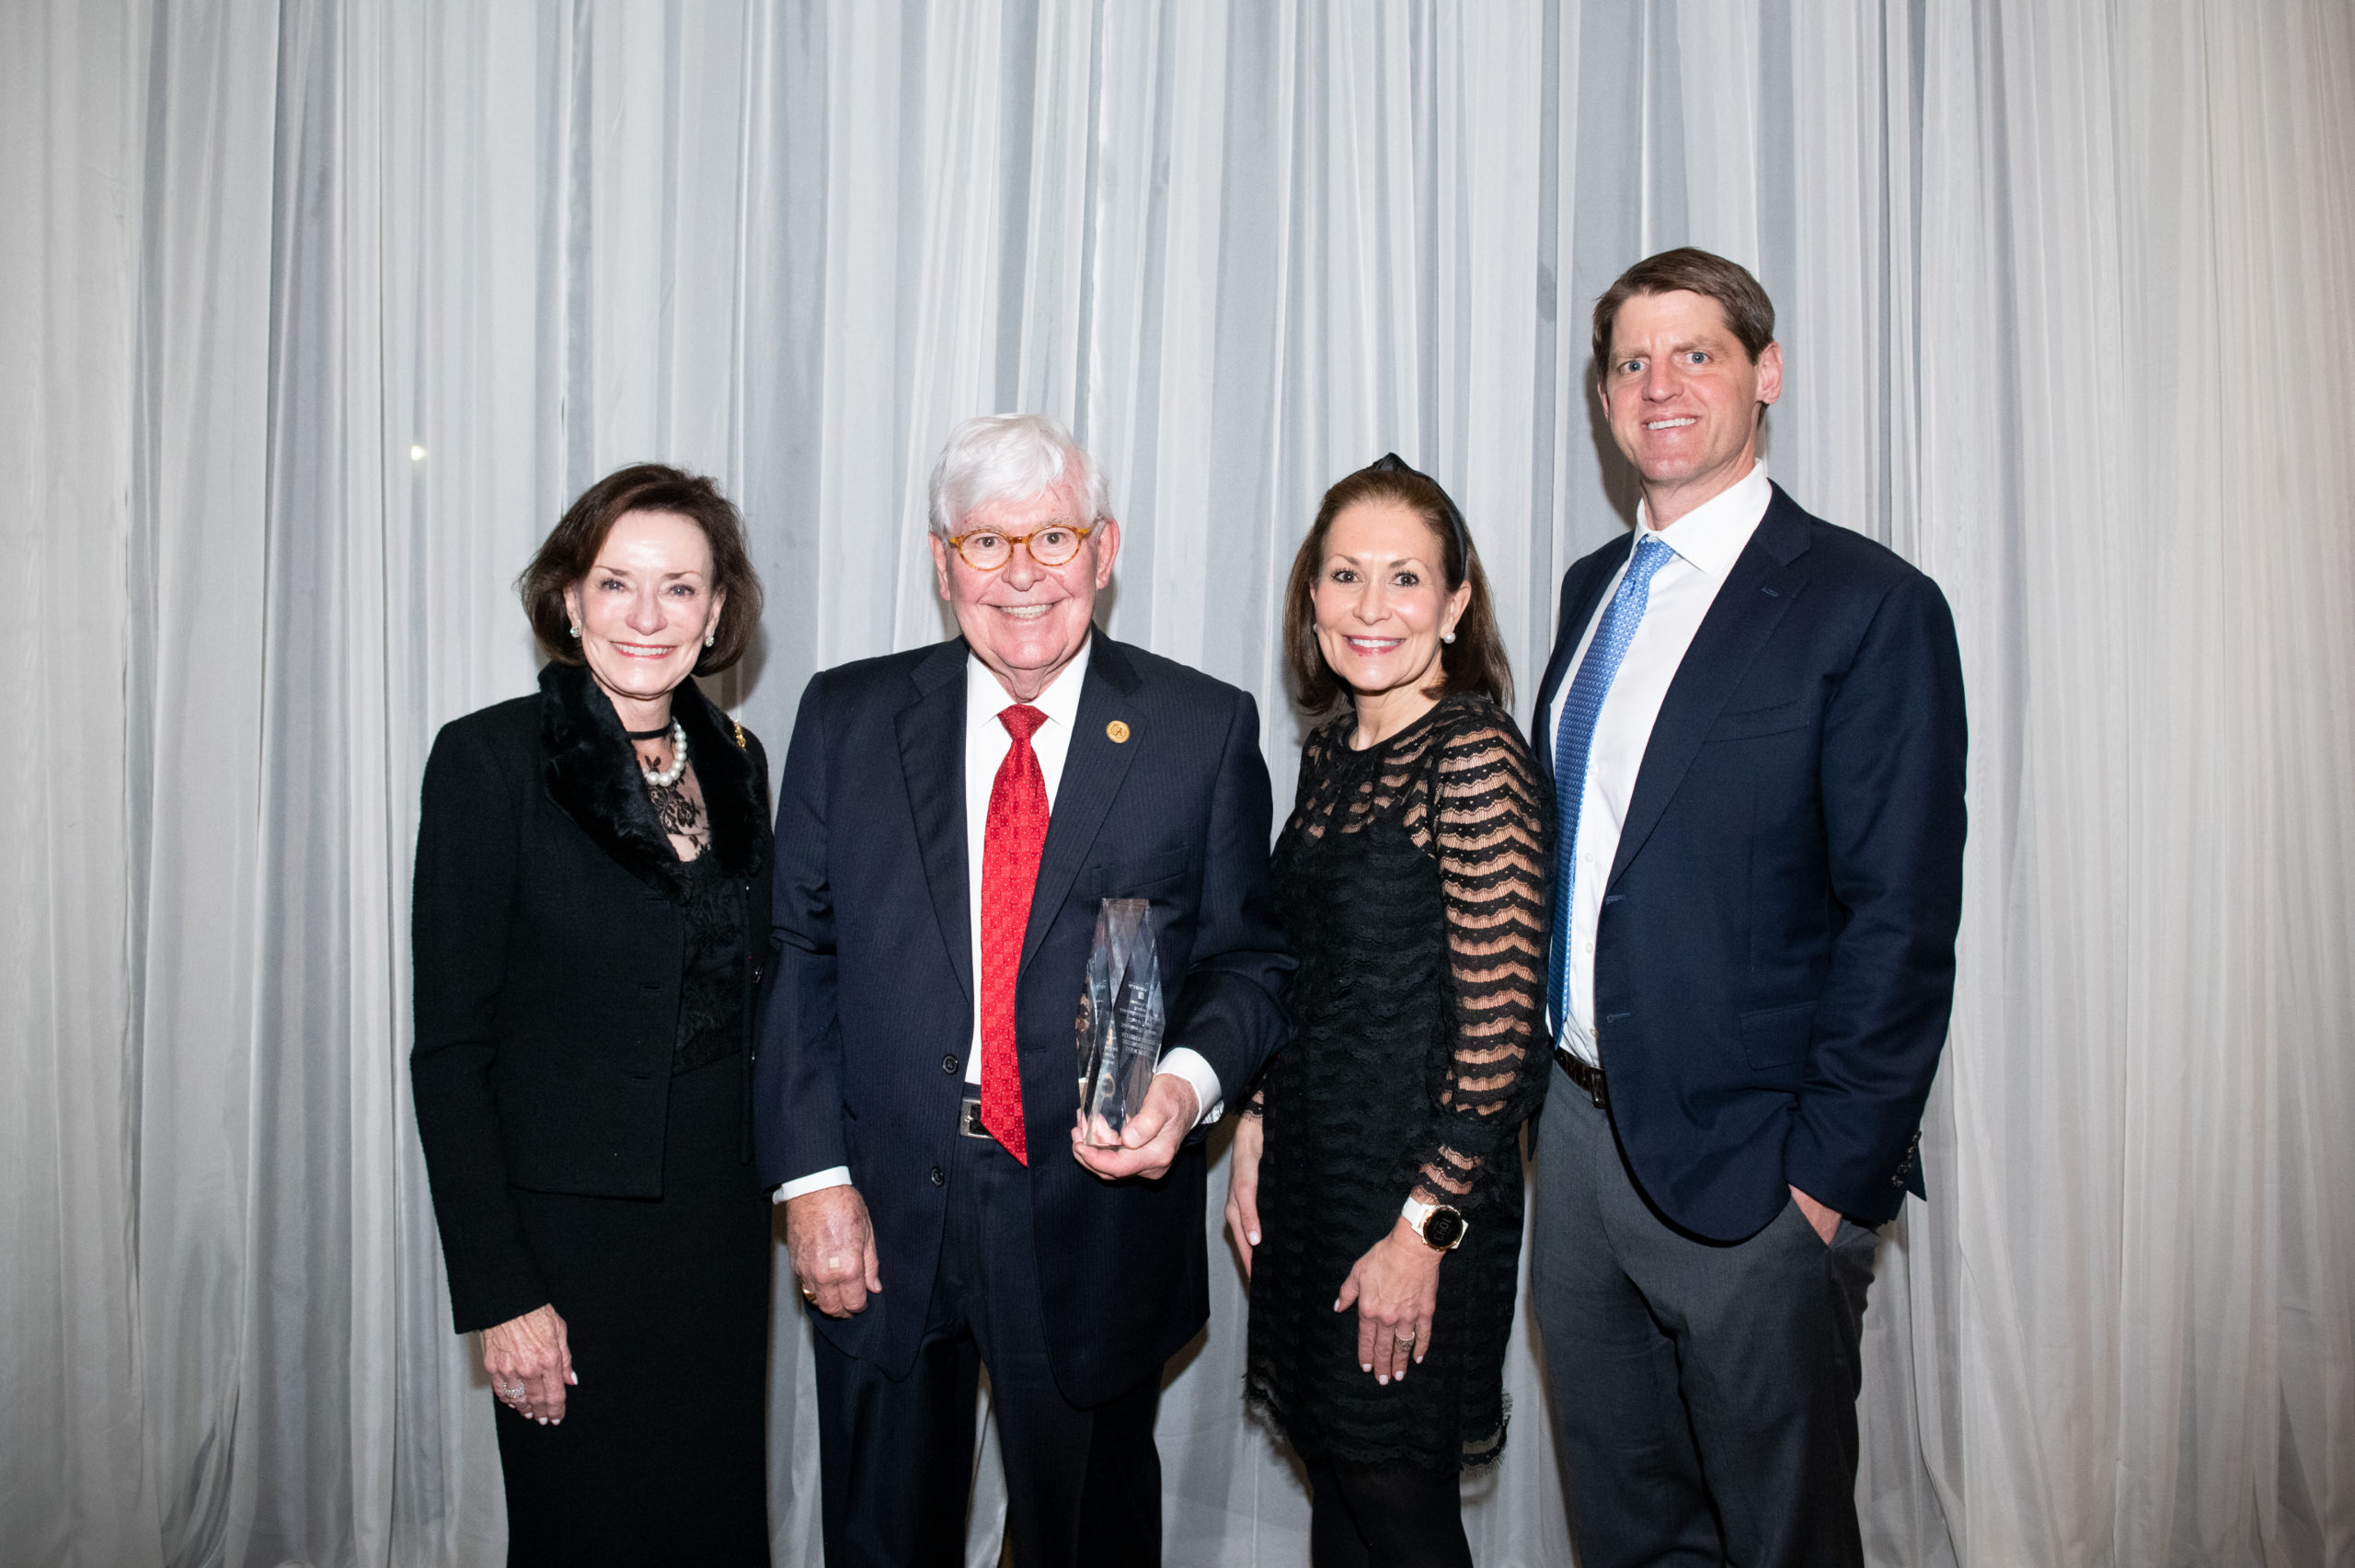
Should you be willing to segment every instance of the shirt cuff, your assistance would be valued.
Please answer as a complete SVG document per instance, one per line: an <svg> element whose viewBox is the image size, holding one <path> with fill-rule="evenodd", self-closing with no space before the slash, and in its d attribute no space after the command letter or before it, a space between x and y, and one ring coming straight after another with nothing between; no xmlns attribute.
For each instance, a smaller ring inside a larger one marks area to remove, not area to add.
<svg viewBox="0 0 2355 1568"><path fill-rule="evenodd" d="M782 1184L773 1195L773 1204L781 1204L810 1193L839 1185L848 1185L853 1183L848 1166L838 1166L820 1171Z"/></svg>
<svg viewBox="0 0 2355 1568"><path fill-rule="evenodd" d="M1178 1047L1166 1053L1156 1065L1156 1073L1166 1073L1178 1076L1193 1087L1197 1094L1200 1110L1195 1126L1199 1127L1218 1120L1223 1112L1222 1089L1216 1072L1203 1057L1190 1047Z"/></svg>

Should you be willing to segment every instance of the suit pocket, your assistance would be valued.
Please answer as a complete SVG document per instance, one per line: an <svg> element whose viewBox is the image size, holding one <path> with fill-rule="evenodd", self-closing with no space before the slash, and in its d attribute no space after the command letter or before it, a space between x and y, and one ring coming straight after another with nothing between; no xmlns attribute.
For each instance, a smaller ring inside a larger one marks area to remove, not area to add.
<svg viewBox="0 0 2355 1568"><path fill-rule="evenodd" d="M1189 858L1185 851L1176 851L1136 860L1098 864L1084 867L1074 882L1078 897L1087 899L1109 898L1153 898L1165 895L1186 875Z"/></svg>
<svg viewBox="0 0 2355 1568"><path fill-rule="evenodd" d="M1806 728L1815 722L1819 709L1815 698L1810 695L1767 706L1721 714L1705 738L1705 743L1755 738Z"/></svg>
<svg viewBox="0 0 2355 1568"><path fill-rule="evenodd" d="M1805 1059L1810 1040L1812 1018L1817 1003L1810 1001L1743 1013L1740 1023L1745 1058L1754 1070L1786 1066Z"/></svg>

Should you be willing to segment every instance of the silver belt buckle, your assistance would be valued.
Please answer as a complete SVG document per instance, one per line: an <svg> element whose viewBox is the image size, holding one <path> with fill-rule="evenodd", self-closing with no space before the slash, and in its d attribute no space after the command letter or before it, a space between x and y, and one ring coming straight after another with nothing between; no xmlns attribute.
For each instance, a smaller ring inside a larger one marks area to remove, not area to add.
<svg viewBox="0 0 2355 1568"><path fill-rule="evenodd" d="M981 1117L981 1104L978 1097L967 1097L961 1102L957 1130L962 1135L971 1138L989 1139L994 1137L982 1124Z"/></svg>

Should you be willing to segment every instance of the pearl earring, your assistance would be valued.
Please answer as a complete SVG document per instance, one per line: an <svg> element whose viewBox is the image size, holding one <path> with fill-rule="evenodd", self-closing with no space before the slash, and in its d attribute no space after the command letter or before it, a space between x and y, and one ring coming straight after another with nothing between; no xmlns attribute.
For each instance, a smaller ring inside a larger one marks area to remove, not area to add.
<svg viewBox="0 0 2355 1568"><path fill-rule="evenodd" d="M1442 634L1442 642L1452 645L1455 640L1455 635L1452 629Z"/></svg>
<svg viewBox="0 0 2355 1568"><path fill-rule="evenodd" d="M581 635L581 630L579 624L575 624L569 627L569 635L576 640Z"/></svg>

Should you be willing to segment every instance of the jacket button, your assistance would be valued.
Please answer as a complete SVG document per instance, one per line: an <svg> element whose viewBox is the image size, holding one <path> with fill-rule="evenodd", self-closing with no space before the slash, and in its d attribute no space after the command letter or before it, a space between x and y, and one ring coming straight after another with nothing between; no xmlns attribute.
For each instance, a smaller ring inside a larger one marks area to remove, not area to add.
<svg viewBox="0 0 2355 1568"><path fill-rule="evenodd" d="M936 1166L931 1168L929 1174L930 1183L936 1187L945 1186L945 1174L941 1167Z"/></svg>
<svg viewBox="0 0 2355 1568"><path fill-rule="evenodd" d="M960 1065L959 1058L953 1054L944 1055L941 1065L944 1073L953 1075L957 1073Z"/></svg>

